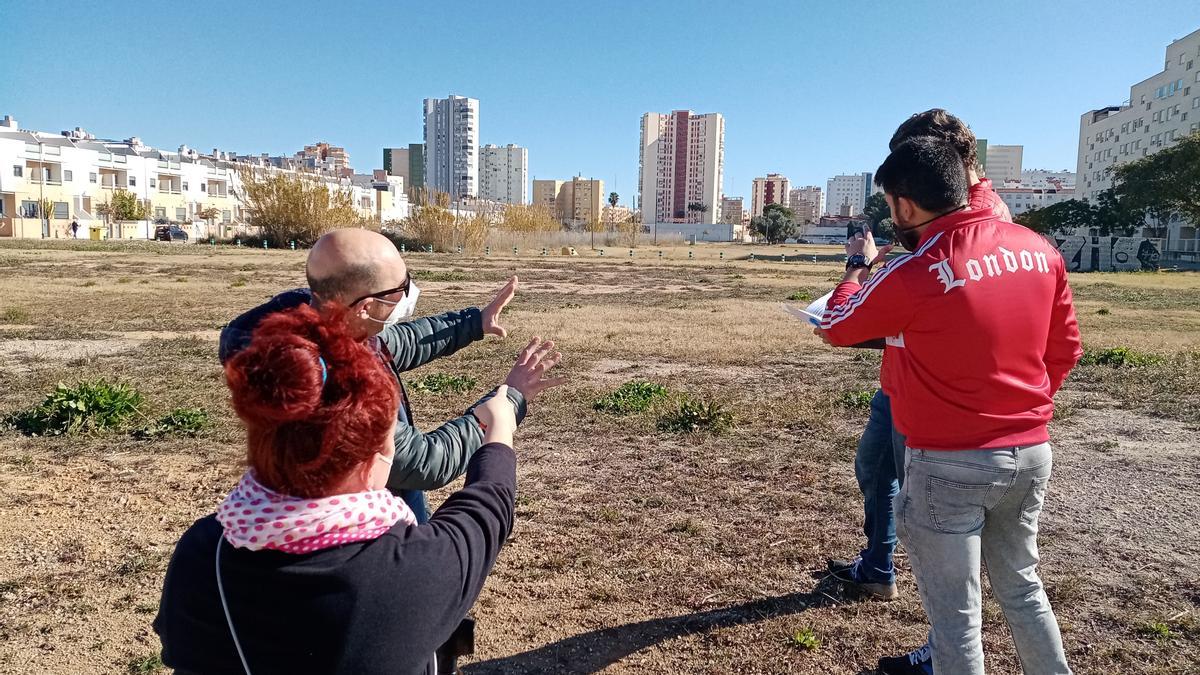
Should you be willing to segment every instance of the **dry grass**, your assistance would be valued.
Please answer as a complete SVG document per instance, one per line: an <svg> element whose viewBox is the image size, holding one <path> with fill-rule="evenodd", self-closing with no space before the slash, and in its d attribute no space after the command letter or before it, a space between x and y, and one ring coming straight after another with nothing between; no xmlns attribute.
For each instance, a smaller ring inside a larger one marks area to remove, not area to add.
<svg viewBox="0 0 1200 675"><path fill-rule="evenodd" d="M873 354L827 349L777 306L793 291L825 292L838 263L735 261L756 248L670 247L661 262L649 247L625 256L463 258L415 254L409 264L424 276L421 311L429 313L484 302L509 274L519 273L524 284L507 320L511 338L484 342L419 372L474 377L476 385L413 395L418 422L429 427L458 412L501 378L517 347L533 333L555 337L565 353L572 383L537 404L519 439L521 482L517 529L478 605L479 655L468 673L867 673L877 657L919 645L927 627L902 557L901 600L887 604L855 601L819 573L827 556L853 555L861 541L861 510L851 457L867 411L846 404L846 394L872 388L879 364ZM195 519L211 511L240 472L241 443L216 363L216 331L227 319L278 291L303 284L303 253L160 245L37 248L23 244L0 247L0 280L14 321L0 321L0 413L32 405L57 382L103 376L133 382L148 398L152 417L180 407L205 409L215 424L198 436L140 440L124 435L44 439L0 435L0 672L156 672L157 638L149 631L167 558L179 534ZM1200 310L1193 306L1200 274L1078 276L1074 280L1088 346L1126 346L1164 356L1162 364L1129 369L1090 365L1073 375L1061 397L1063 416L1053 425L1057 471L1043 519L1042 572L1059 614L1071 662L1077 672L1184 673L1199 669L1200 542L1191 508L1200 470L1195 460L1200 401ZM619 417L592 410L595 399L633 378L651 379L675 393L720 401L734 414L736 426L723 436L659 433L652 413ZM991 602L984 610L989 672L1016 673L1019 668L1002 616ZM1171 634L1160 639L1146 627L1160 624Z"/></svg>

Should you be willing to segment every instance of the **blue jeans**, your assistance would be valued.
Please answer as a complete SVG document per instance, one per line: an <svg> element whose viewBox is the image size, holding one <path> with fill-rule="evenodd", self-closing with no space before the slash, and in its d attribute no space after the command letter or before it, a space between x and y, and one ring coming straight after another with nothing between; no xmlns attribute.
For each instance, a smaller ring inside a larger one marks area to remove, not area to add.
<svg viewBox="0 0 1200 675"><path fill-rule="evenodd" d="M867 581L889 583L895 580L895 572L892 560L897 541L893 508L893 499L900 489L903 461L904 439L894 431L889 398L879 389L872 398L869 419L858 444L855 461L855 472L864 500L864 533L867 539L867 547L860 552ZM901 461L897 464L895 444L899 443Z"/></svg>
<svg viewBox="0 0 1200 675"><path fill-rule="evenodd" d="M401 498L410 508L414 513L418 524L426 524L429 520L428 505L428 501L424 492L417 490L401 490L399 494Z"/></svg>

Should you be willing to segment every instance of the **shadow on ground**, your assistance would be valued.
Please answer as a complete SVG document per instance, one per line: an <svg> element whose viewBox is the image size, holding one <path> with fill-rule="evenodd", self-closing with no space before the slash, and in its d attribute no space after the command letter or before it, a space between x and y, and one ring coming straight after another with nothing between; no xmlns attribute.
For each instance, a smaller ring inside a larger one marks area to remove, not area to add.
<svg viewBox="0 0 1200 675"><path fill-rule="evenodd" d="M461 669L467 675L582 675L595 673L638 651L678 637L746 624L784 615L797 614L808 609L841 604L835 596L838 584L827 577L813 591L763 599L729 607L673 617L666 617L597 630L570 637L527 652L467 665Z"/></svg>

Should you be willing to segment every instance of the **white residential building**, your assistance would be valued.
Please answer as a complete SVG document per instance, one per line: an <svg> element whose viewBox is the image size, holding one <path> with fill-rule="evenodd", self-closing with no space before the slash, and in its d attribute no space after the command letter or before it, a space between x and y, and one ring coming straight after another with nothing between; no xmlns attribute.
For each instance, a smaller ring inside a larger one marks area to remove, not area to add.
<svg viewBox="0 0 1200 675"><path fill-rule="evenodd" d="M724 148L724 117L718 113L696 115L686 110L677 110L669 114L647 113L642 117L639 156L639 197L637 205L641 211L643 225L670 223L670 230L703 239L723 240L725 229L704 227L717 223L720 197L722 191Z"/></svg>
<svg viewBox="0 0 1200 675"><path fill-rule="evenodd" d="M873 183L873 175L870 171L859 174L834 176L827 181L825 214L833 216L845 216L850 217L860 214L864 209L866 200L871 194L877 191Z"/></svg>
<svg viewBox="0 0 1200 675"><path fill-rule="evenodd" d="M1200 29L1167 45L1164 70L1130 87L1129 98L1121 104L1088 111L1081 116L1078 148L1076 193L1078 198L1091 201L1112 185L1111 168L1152 154L1200 130ZM1194 255L1200 250L1196 224L1175 219L1169 226L1162 253L1186 253Z"/></svg>
<svg viewBox="0 0 1200 675"><path fill-rule="evenodd" d="M1021 180L1023 152L1023 145L987 145L986 152L985 174L998 188L1007 184L1019 185Z"/></svg>
<svg viewBox="0 0 1200 675"><path fill-rule="evenodd" d="M527 149L516 145L497 146L488 144L480 148L480 185L479 194L482 199L511 204L524 204L528 203L528 172Z"/></svg>
<svg viewBox="0 0 1200 675"><path fill-rule="evenodd" d="M452 95L444 99L424 99L425 175L425 185L428 189L445 192L454 200L479 196L479 103L477 99Z"/></svg>
<svg viewBox="0 0 1200 675"><path fill-rule="evenodd" d="M752 191L752 217L761 217L766 206L770 204L779 204L787 206L788 202L790 185L788 179L780 174L769 173L766 177L758 177L753 180Z"/></svg>
<svg viewBox="0 0 1200 675"><path fill-rule="evenodd" d="M1076 183L1076 172L1065 170L1056 171L1037 169L1023 169L1021 173L1021 187L1032 188L1052 188L1073 191Z"/></svg>
<svg viewBox="0 0 1200 675"><path fill-rule="evenodd" d="M1069 200L1075 197L1073 186L1065 189L1050 187L1005 187L995 188L996 193L1008 207L1010 212L1013 217L1035 208L1044 208L1058 202Z"/></svg>
<svg viewBox="0 0 1200 675"><path fill-rule="evenodd" d="M0 126L0 238L51 238L142 239L152 237L156 223L171 223L182 227L194 240L229 236L251 224L242 186L242 171L297 172L302 166L294 157L242 156L216 150L206 155L184 145L173 152L146 146L136 136L121 141L98 139L79 128L58 134L20 129L16 121L6 115ZM364 178L304 173L337 191L348 193L358 214L380 221L407 217L408 207L401 178L388 178L381 172ZM118 189L130 193L146 208L146 217L137 221L107 222L97 213ZM76 232L70 228L72 220L80 225ZM201 213L217 214L206 220ZM41 204L48 204L46 213L42 213Z"/></svg>

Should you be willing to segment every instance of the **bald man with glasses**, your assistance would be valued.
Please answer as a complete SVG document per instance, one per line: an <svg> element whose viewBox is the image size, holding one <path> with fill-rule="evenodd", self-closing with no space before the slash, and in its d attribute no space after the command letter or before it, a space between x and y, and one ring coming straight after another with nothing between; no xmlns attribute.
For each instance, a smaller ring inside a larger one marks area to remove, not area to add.
<svg viewBox="0 0 1200 675"><path fill-rule="evenodd" d="M453 353L491 334L503 338L508 334L498 319L516 292L518 279L512 276L487 306L453 311L436 316L412 319L420 292L398 250L385 236L368 230L346 229L327 233L311 248L306 265L307 288L289 290L238 317L221 331L220 356L222 364L247 345L255 327L267 315L307 303L322 311L343 311L352 333L369 343L395 376L402 397L394 437L396 454L387 486L410 504L420 523L427 521L429 511L425 491L443 487L463 474L472 455L482 446L484 431L471 410L494 395L494 390L464 414L427 433L416 429L401 374ZM516 407L519 422L525 418L527 403L548 388L560 385L565 379L544 377L561 359L552 342L534 338L524 350L525 361L538 354L537 368L514 367L506 379L508 395Z"/></svg>

